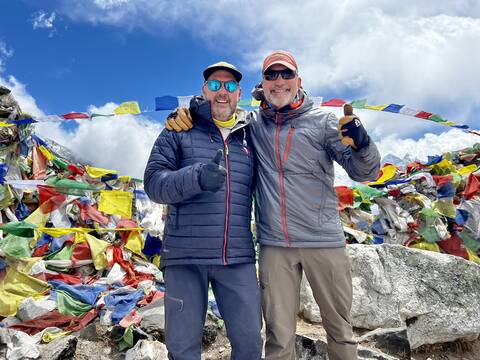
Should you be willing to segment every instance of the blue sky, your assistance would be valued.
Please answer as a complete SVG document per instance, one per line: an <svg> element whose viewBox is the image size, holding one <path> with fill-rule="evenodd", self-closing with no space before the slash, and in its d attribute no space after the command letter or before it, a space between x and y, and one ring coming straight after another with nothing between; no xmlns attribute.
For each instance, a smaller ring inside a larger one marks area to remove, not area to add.
<svg viewBox="0 0 480 360"><path fill-rule="evenodd" d="M2 21L0 25L0 82L11 89L24 110L36 115L65 113L71 111L109 111L122 101L137 100L142 109L153 109L155 95L191 95L199 92L204 66L220 60L227 60L238 66L245 75L242 83L244 98L249 98L250 90L259 79L261 61L269 51L280 48L292 51L297 58L304 86L310 94L327 98L338 97L347 99L368 98L371 104L396 103L440 114L446 118L479 129L480 90L478 86L480 53L480 18L480 6L474 1L404 1L399 9L397 1L344 0L304 1L297 3L289 1L232 1L92 0L75 1L61 0L1 1ZM84 122L71 122L67 127L51 124L38 126L37 131L80 153L85 161L140 176L151 146L161 128L165 113L149 113L139 117L126 117ZM480 138L415 118L364 110L357 112L383 154L393 153L401 157L407 153L421 159L427 155L469 146Z"/></svg>

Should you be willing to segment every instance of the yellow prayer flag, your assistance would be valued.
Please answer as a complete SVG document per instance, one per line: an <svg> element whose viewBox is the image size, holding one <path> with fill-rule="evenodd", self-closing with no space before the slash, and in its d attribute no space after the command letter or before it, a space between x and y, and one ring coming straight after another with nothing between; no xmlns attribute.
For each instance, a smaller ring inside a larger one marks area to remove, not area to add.
<svg viewBox="0 0 480 360"><path fill-rule="evenodd" d="M111 244L106 241L98 239L92 235L88 234L81 234L81 236L85 238L89 245L92 256L92 258L96 271L106 268L107 264L106 254L106 250Z"/></svg>
<svg viewBox="0 0 480 360"><path fill-rule="evenodd" d="M133 253L140 256L146 260L147 260L145 256L142 252L142 250L144 246L144 241L142 236L139 232L135 231L129 235L129 236L126 242L125 247L125 248L129 250Z"/></svg>
<svg viewBox="0 0 480 360"><path fill-rule="evenodd" d="M59 237L70 234L80 232L84 233L88 233L89 231L93 231L93 229L85 228L53 228L41 227L37 229L43 233L47 233L53 237Z"/></svg>
<svg viewBox="0 0 480 360"><path fill-rule="evenodd" d="M44 214L40 209L42 208L39 207L24 220L25 222L33 224L37 226L37 229L34 229L34 236L32 240L30 242L30 247L33 248L36 246L37 242L41 235L41 233L38 229L45 226L50 217L50 213L48 213Z"/></svg>
<svg viewBox="0 0 480 360"><path fill-rule="evenodd" d="M131 177L129 176L119 176L118 179L119 181L124 182L129 182L131 181Z"/></svg>
<svg viewBox="0 0 480 360"><path fill-rule="evenodd" d="M393 165L385 165L381 170L382 174L378 180L373 182L368 183L369 187L371 185L377 185L382 184L391 179L395 176L397 168Z"/></svg>
<svg viewBox="0 0 480 360"><path fill-rule="evenodd" d="M467 248L466 250L467 250L469 260L474 262L480 265L480 258L471 250Z"/></svg>
<svg viewBox="0 0 480 360"><path fill-rule="evenodd" d="M260 106L260 103L262 103L258 100L252 99L251 106L253 107Z"/></svg>
<svg viewBox="0 0 480 360"><path fill-rule="evenodd" d="M93 178L100 178L103 176L110 174L117 174L117 172L116 170L112 170L94 167L88 166L88 164L85 168L89 176Z"/></svg>
<svg viewBox="0 0 480 360"><path fill-rule="evenodd" d="M8 127L15 126L15 124L13 124L6 122L0 122L0 127Z"/></svg>
<svg viewBox="0 0 480 360"><path fill-rule="evenodd" d="M130 101L128 102L124 102L119 105L115 110L114 108L114 113L117 115L133 114L133 115L142 113L139 107L138 102L134 101Z"/></svg>
<svg viewBox="0 0 480 360"><path fill-rule="evenodd" d="M380 111L386 108L389 105L384 104L380 105L370 105L366 104L365 107L365 109L375 110Z"/></svg>
<svg viewBox="0 0 480 360"><path fill-rule="evenodd" d="M66 336L66 335L70 334L70 331L55 331L52 330L48 331L44 331L41 337L42 342L44 343L48 343L60 337Z"/></svg>
<svg viewBox="0 0 480 360"><path fill-rule="evenodd" d="M38 147L39 149L46 158L50 161L51 161L55 158L53 154L46 148L42 145Z"/></svg>
<svg viewBox="0 0 480 360"><path fill-rule="evenodd" d="M468 174L472 172L475 172L478 168L476 164L473 164L466 166L462 168L458 169L458 173L462 175L464 175Z"/></svg>
<svg viewBox="0 0 480 360"><path fill-rule="evenodd" d="M117 214L129 219L130 219L132 215L133 193L116 190L101 190L100 193L99 206L98 210L107 214Z"/></svg>
<svg viewBox="0 0 480 360"><path fill-rule="evenodd" d="M26 274L18 271L13 267L7 267L5 277L0 282L0 316L6 317L9 316L15 316L21 302L28 297L32 297L35 299L40 299L46 291L50 289L50 285L46 282L40 280Z"/></svg>
<svg viewBox="0 0 480 360"><path fill-rule="evenodd" d="M423 241L415 244L409 245L409 247L414 248L431 251L438 252L440 252L440 248L438 244L436 242L434 243L430 243Z"/></svg>

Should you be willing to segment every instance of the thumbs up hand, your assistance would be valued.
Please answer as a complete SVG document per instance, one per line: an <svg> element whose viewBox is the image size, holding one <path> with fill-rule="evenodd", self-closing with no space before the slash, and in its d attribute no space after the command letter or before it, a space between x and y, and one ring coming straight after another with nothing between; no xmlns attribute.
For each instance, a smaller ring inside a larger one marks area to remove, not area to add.
<svg viewBox="0 0 480 360"><path fill-rule="evenodd" d="M344 115L339 121L339 135L343 144L351 146L356 152L363 148L369 145L369 137L365 129L357 116L353 114L353 107L349 104L344 104Z"/></svg>
<svg viewBox="0 0 480 360"><path fill-rule="evenodd" d="M200 178L199 176L200 187L205 191L209 191L216 192L220 190L223 185L225 181L227 172L223 166L219 165L221 160L223 156L223 150L219 149L216 154L212 161L208 163L203 165L200 170Z"/></svg>

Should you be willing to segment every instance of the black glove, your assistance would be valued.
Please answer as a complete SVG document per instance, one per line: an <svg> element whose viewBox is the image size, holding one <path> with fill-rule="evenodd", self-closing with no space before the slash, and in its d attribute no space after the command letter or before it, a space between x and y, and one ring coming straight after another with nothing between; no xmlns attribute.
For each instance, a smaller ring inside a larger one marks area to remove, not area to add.
<svg viewBox="0 0 480 360"><path fill-rule="evenodd" d="M199 179L200 187L205 191L209 191L216 192L220 190L224 183L226 178L226 169L219 165L220 161L223 156L223 150L219 149L216 154L212 162L203 165L200 169Z"/></svg>
<svg viewBox="0 0 480 360"><path fill-rule="evenodd" d="M351 138L354 142L355 146L353 151L358 151L363 148L369 145L369 137L365 129L359 119L356 116L353 120L341 126L340 130L343 136L347 136Z"/></svg>

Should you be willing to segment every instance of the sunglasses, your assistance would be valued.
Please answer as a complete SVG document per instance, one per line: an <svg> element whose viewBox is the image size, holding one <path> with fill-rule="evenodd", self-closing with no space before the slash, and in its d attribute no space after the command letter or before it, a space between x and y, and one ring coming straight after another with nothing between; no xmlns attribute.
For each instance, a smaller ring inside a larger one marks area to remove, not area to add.
<svg viewBox="0 0 480 360"><path fill-rule="evenodd" d="M274 70L266 70L263 74L263 78L268 81L273 81L277 80L280 75L284 80L289 80L294 79L297 75L296 71L295 71L288 69L278 71Z"/></svg>
<svg viewBox="0 0 480 360"><path fill-rule="evenodd" d="M236 81L232 80L224 82L222 82L218 80L207 80L206 83L210 91L215 92L219 91L221 88L223 83L225 90L231 93L235 92L236 91L238 87L238 83Z"/></svg>

